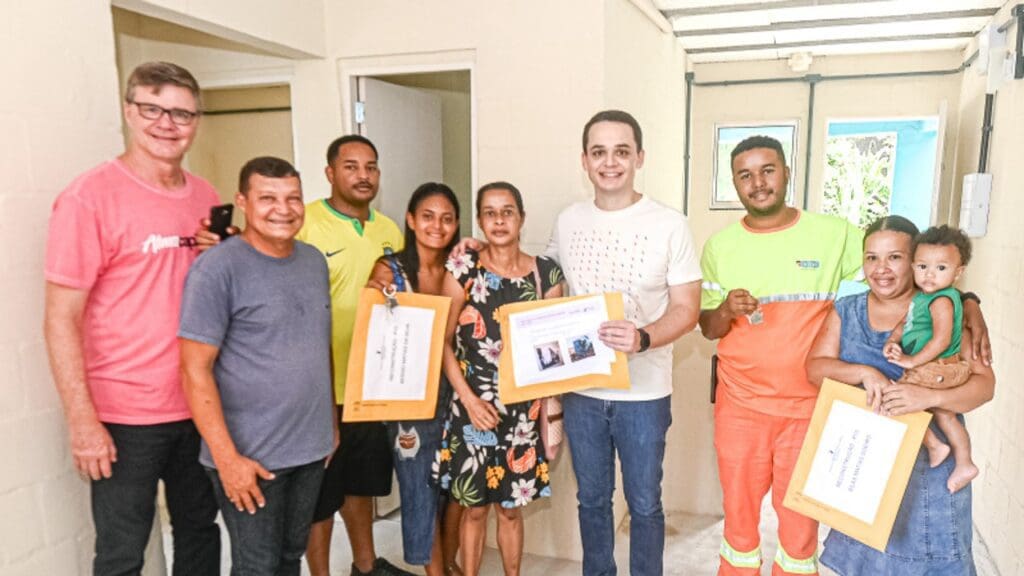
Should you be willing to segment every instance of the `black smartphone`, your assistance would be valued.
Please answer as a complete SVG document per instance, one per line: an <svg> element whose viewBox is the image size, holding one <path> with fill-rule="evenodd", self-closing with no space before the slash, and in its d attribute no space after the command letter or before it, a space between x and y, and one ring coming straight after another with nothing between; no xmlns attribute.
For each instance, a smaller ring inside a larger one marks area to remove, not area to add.
<svg viewBox="0 0 1024 576"><path fill-rule="evenodd" d="M231 225L233 213L233 206L231 203L222 205L211 207L210 212L210 223L209 231L219 235L222 240L228 237L228 227Z"/></svg>

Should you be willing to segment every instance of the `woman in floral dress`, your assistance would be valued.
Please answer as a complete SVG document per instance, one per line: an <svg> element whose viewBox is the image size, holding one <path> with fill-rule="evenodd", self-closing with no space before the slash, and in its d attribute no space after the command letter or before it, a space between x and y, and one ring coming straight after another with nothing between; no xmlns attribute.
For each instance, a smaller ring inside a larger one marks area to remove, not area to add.
<svg viewBox="0 0 1024 576"><path fill-rule="evenodd" d="M446 349L445 372L456 391L437 460L437 473L442 489L450 490L452 498L465 507L460 537L466 576L478 574L489 510L494 507L497 517L497 538L506 574L518 574L523 549L522 507L537 498L550 495L548 466L540 439L540 400L506 405L498 398L498 361L502 345L496 311L502 304L562 296L563 273L551 259L530 256L520 251L519 238L525 214L520 193L513 185L499 181L480 188L476 199L479 224L489 244L478 253L470 251L448 261L448 268L464 289L463 301L454 301L448 328L456 337L455 349Z"/></svg>

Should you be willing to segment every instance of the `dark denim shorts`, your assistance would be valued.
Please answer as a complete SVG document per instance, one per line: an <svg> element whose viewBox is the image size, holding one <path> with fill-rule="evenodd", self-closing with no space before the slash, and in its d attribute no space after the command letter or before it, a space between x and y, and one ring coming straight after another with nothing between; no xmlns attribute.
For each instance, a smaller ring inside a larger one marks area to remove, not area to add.
<svg viewBox="0 0 1024 576"><path fill-rule="evenodd" d="M314 523L331 518L341 507L346 495L353 496L382 497L391 493L393 465L387 427L381 422L339 423L340 443L325 473L314 513Z"/></svg>

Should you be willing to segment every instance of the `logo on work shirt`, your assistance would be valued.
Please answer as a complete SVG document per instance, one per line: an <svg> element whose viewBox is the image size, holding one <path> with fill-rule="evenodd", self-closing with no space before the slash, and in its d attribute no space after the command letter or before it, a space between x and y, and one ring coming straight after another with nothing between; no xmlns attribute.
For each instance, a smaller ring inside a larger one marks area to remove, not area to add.
<svg viewBox="0 0 1024 576"><path fill-rule="evenodd" d="M797 260L796 263L799 268L803 270L811 270L820 268L820 261L816 260Z"/></svg>
<svg viewBox="0 0 1024 576"><path fill-rule="evenodd" d="M325 254L327 258L333 257L333 256L338 254L343 251L346 248L342 248L334 251L325 251Z"/></svg>
<svg viewBox="0 0 1024 576"><path fill-rule="evenodd" d="M191 236L163 236L156 234L150 234L142 244L142 252L145 254L155 254L163 249L184 247L191 248L197 245L196 238Z"/></svg>

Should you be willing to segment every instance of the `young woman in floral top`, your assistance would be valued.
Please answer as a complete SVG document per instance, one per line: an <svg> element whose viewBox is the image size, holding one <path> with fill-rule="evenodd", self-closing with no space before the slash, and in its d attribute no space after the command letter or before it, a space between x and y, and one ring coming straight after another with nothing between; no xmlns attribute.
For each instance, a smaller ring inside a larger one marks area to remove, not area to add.
<svg viewBox="0 0 1024 576"><path fill-rule="evenodd" d="M521 508L537 498L550 495L548 464L544 457L539 424L540 401L504 405L498 396L498 361L502 345L496 311L502 304L562 296L563 274L555 262L543 257L533 257L520 250L519 240L525 214L520 193L513 185L501 181L481 187L476 197L478 221L488 243L479 253L470 251L449 261L447 266L464 291L454 302L449 320L449 333L456 335L456 347L445 351L445 372L456 392L436 463L441 488L450 490L452 498L465 507L460 537L465 575L476 575L479 571L489 510L493 507L497 515L497 538L506 575L519 574L523 543L523 524Z"/></svg>

